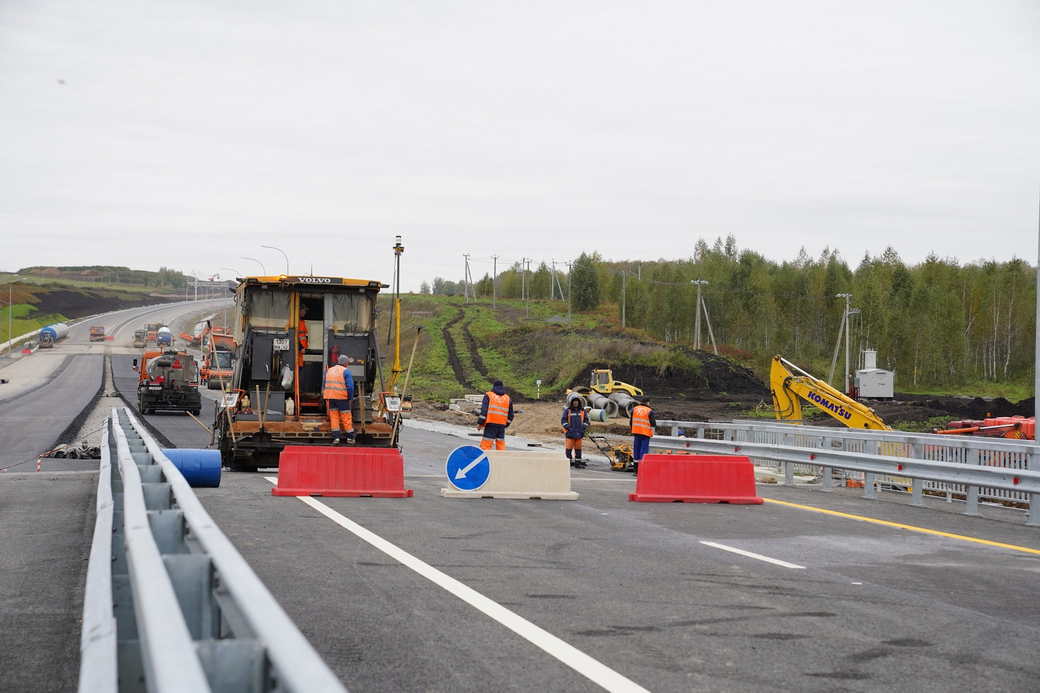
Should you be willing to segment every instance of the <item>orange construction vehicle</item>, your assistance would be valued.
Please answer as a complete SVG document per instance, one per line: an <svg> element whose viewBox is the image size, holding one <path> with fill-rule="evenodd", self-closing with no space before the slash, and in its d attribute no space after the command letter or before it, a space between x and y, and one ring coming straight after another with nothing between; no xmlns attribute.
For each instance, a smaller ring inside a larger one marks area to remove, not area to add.
<svg viewBox="0 0 1040 693"><path fill-rule="evenodd" d="M993 417L980 420L962 420L949 422L947 429L934 431L938 434L953 435L969 435L1015 439L1036 440L1036 428L1035 417L1011 416L1013 417Z"/></svg>
<svg viewBox="0 0 1040 693"><path fill-rule="evenodd" d="M198 390L199 378L199 371L193 356L186 352L170 349L163 351L156 350L144 352L139 360L134 359L134 365L139 374L138 387L138 410L145 415L160 410L189 412L197 416L201 411L201 397Z"/></svg>
<svg viewBox="0 0 1040 693"><path fill-rule="evenodd" d="M275 276L244 277L236 290L236 304L233 321L238 354L226 392L218 406L213 429L215 446L221 451L224 464L235 471L254 471L259 467L275 467L285 446L328 445L335 440L323 395L326 370L342 356L347 356L356 391L350 405L356 442L361 447L396 447L399 431L400 397L384 386L375 323L376 296L385 285L379 281L326 276ZM309 339L304 343L299 338L301 320L305 321Z"/></svg>
<svg viewBox="0 0 1040 693"><path fill-rule="evenodd" d="M201 379L208 389L224 389L226 384L232 379L237 347L237 343L231 335L225 334L217 334L215 332L209 335L208 345L204 352L201 370Z"/></svg>
<svg viewBox="0 0 1040 693"><path fill-rule="evenodd" d="M147 323L145 326L146 335L145 340L147 344L156 344L157 342L158 332L159 328L163 326L161 323Z"/></svg>

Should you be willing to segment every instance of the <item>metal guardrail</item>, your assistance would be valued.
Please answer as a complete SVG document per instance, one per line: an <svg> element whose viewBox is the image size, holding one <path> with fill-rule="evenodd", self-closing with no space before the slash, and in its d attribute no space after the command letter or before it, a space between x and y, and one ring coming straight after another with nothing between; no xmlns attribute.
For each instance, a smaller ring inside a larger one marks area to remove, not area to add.
<svg viewBox="0 0 1040 693"><path fill-rule="evenodd" d="M692 451L747 455L759 464L777 466L782 470L786 483L793 483L793 475L800 470L820 474L823 488L832 488L835 468L864 474L864 497L876 499L878 487L910 490L913 505L922 505L924 490L961 495L966 502L965 514L976 515L980 498L1029 506L1026 524L1040 526L1040 504L1035 502L1040 491L1040 447L1032 442L961 436L871 431L750 422L697 422L660 420L657 427L671 429L671 435L652 438L651 447Z"/></svg>
<svg viewBox="0 0 1040 693"><path fill-rule="evenodd" d="M272 692L346 691L205 510L182 476L139 422L126 408L115 408L103 433L97 497L97 515L84 600L79 691L85 693L117 691Z"/></svg>

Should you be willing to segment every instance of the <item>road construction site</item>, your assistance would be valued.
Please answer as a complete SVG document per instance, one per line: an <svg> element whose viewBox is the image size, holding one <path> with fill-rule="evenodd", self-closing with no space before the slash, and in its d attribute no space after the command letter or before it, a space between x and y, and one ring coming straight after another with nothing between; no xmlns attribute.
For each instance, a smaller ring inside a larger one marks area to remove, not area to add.
<svg viewBox="0 0 1040 693"><path fill-rule="evenodd" d="M576 501L551 501L535 490L521 499L445 497L452 454L478 437L474 415L416 402L401 431L401 478L411 497L278 497L279 469L223 473L219 487L194 489L202 505L343 685L350 690L846 690L990 688L1028 690L1040 687L1040 668L1031 656L1040 637L1040 610L1032 596L1040 571L1040 537L1018 507L981 503L974 517L950 497L886 493L871 501L861 488L827 487L819 474L780 474L750 490L763 504L631 502L638 480L631 474L611 471L607 459L590 451L588 468L568 471L566 483ZM4 402L0 422L5 444L0 458L0 529L5 550L0 558L0 610L9 626L0 633L0 690L64 691L77 688L83 588L94 526L98 460L35 459L61 432L72 439L97 432L115 407L128 409L165 448L208 448L221 392L202 389L203 409L197 420L180 412L143 414L136 407L138 351L121 344L138 323L156 317L142 311L106 318L113 342L101 345L86 341L86 324L51 351L11 363L37 379ZM519 400L506 452L565 464L558 426L562 403ZM179 329L222 304L165 306L160 318ZM619 418L601 424L619 437L627 420ZM37 357L54 365L50 372L28 369Z"/></svg>

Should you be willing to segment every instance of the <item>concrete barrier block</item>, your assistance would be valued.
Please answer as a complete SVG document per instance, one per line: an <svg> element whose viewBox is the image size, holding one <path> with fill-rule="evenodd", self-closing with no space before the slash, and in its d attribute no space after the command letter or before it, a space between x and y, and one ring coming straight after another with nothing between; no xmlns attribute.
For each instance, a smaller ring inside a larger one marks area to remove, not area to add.
<svg viewBox="0 0 1040 693"><path fill-rule="evenodd" d="M557 454L538 452L516 451L492 451L486 451L489 467L487 479L480 487L473 490L462 490L455 488L441 488L441 496L453 498L487 498L565 500L578 500L578 494L570 489L570 467L567 460Z"/></svg>

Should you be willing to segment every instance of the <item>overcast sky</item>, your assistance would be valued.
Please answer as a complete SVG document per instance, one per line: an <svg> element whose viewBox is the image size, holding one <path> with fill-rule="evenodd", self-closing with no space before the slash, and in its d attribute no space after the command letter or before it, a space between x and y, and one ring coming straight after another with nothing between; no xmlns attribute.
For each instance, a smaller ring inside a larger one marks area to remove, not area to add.
<svg viewBox="0 0 1040 693"><path fill-rule="evenodd" d="M0 0L0 271L36 264L118 264L149 269L165 265L205 274L259 271L255 256L272 272L285 269L281 256L258 245L279 245L291 256L292 271L391 279L393 235L405 235L404 284L409 289L436 275L461 278L463 251L473 254L475 275L520 257L568 259L589 248L613 260L688 257L697 238L734 234L740 244L778 260L835 246L852 263L891 244L911 263L932 252L966 261L1017 256L1035 261L1040 180L1040 4L1037 0L721 1L420 1Z"/></svg>

